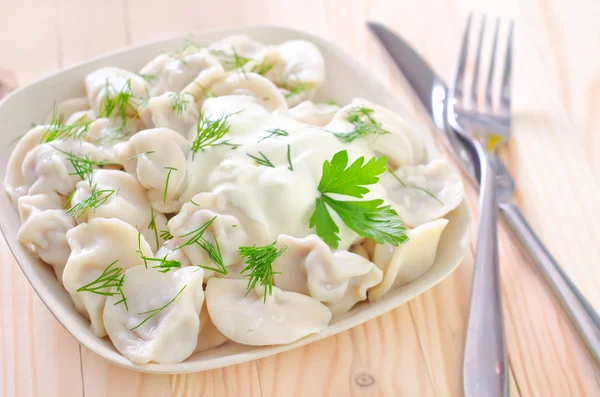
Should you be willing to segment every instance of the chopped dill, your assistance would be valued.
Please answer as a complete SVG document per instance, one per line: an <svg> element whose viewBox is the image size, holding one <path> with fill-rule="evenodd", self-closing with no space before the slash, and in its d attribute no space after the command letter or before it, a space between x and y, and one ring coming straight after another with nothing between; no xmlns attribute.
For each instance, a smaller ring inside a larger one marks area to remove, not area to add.
<svg viewBox="0 0 600 397"><path fill-rule="evenodd" d="M156 215L152 206L151 209L151 219L149 224L147 228L149 230L153 230L155 238L156 246L157 247L159 247L159 238L158 231L156 223Z"/></svg>
<svg viewBox="0 0 600 397"><path fill-rule="evenodd" d="M260 165L262 165L267 167L276 168L273 164L263 153L259 151L260 158L251 154L247 153L247 156L251 157L253 159Z"/></svg>
<svg viewBox="0 0 600 397"><path fill-rule="evenodd" d="M90 209L94 211L105 203L117 191L109 189L98 190L97 184L92 184L92 181L90 180L91 191L90 192L90 196L74 205L69 209L65 212L72 215L76 219L80 218L84 214Z"/></svg>
<svg viewBox="0 0 600 397"><path fill-rule="evenodd" d="M443 206L444 205L442 201L433 194L429 189L416 186L409 186L397 176L397 174L390 168L388 168L388 172L405 188L410 188L420 190L427 194L430 197L436 201L441 205Z"/></svg>
<svg viewBox="0 0 600 397"><path fill-rule="evenodd" d="M289 136L288 132L280 128L275 128L266 130L264 131L268 133L269 134L260 138L257 143L259 143L264 140L267 139L276 137Z"/></svg>
<svg viewBox="0 0 600 397"><path fill-rule="evenodd" d="M346 120L354 126L354 130L343 133L333 133L341 142L348 143L358 138L370 135L378 135L389 134L389 131L383 130L381 123L376 122L372 115L374 111L372 109L364 107L352 108L347 113Z"/></svg>
<svg viewBox="0 0 600 397"><path fill-rule="evenodd" d="M167 174L164 192L163 198L163 202L166 203L167 195L168 188L171 175L172 171L176 171L179 169L172 167L163 167L168 170L168 174Z"/></svg>
<svg viewBox="0 0 600 397"><path fill-rule="evenodd" d="M141 322L136 326L130 329L130 330L134 330L138 328L144 324L146 322L159 313L175 301L179 296L185 289L188 285L184 285L181 289L175 296L175 297L168 302L164 305L158 308L154 309L144 312L138 313L138 315L143 315L148 314L148 316Z"/></svg>
<svg viewBox="0 0 600 397"><path fill-rule="evenodd" d="M291 147L289 143L287 146L287 153L288 165L289 163L288 169L291 171L293 171L293 167L291 159Z"/></svg>
<svg viewBox="0 0 600 397"><path fill-rule="evenodd" d="M246 295L255 287L257 283L264 286L264 293L263 302L266 303L267 294L272 295L273 280L273 276L278 273L273 271L272 264L288 248L285 245L278 250L274 247L276 241L271 244L263 247L249 246L243 246L239 248L239 254L244 260L246 266L240 273L249 273L244 275L249 278Z"/></svg>

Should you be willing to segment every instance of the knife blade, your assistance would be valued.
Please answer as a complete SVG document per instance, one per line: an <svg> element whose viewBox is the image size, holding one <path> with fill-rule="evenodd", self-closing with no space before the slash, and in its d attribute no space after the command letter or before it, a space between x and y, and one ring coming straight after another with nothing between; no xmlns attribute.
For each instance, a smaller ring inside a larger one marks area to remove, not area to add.
<svg viewBox="0 0 600 397"><path fill-rule="evenodd" d="M377 37L417 96L436 126L438 132L454 157L473 182L478 185L480 179L475 171L480 167L471 159L476 159L462 139L447 123L446 111L447 87L430 66L409 44L393 32L381 24L371 22L367 25ZM586 344L593 359L600 367L600 316L565 272L532 228L512 196L499 198L499 207L508 225L543 274L567 313L570 317L574 326ZM509 172L501 161L497 161L498 175ZM503 183L501 176L496 183Z"/></svg>
<svg viewBox="0 0 600 397"><path fill-rule="evenodd" d="M470 147L463 142L461 137L451 129L446 121L445 108L448 88L427 62L406 42L392 31L379 23L369 22L367 25L380 41L410 86L433 121L445 144L449 146L452 154L468 176L474 183L479 184L479 178L475 171L479 168L473 162L477 157L471 153Z"/></svg>

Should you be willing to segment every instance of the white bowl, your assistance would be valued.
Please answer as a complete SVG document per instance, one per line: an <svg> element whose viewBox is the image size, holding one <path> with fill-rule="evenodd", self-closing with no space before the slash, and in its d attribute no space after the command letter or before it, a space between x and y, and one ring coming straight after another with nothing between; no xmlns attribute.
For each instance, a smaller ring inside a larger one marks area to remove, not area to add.
<svg viewBox="0 0 600 397"><path fill-rule="evenodd" d="M243 346L231 342L209 351L195 354L182 363L136 365L118 353L109 340L96 337L90 329L88 320L78 313L65 290L60 287L51 268L42 262L20 245L16 238L20 222L16 209L5 193L0 195L0 227L20 267L38 295L59 322L81 343L91 350L120 366L135 370L152 373L185 373L217 368L253 360L285 351L325 338L358 325L395 308L431 288L450 274L462 261L470 240L470 214L465 201L448 216L449 223L442 235L435 264L425 275L410 284L389 292L379 301L372 303L361 303L347 313L334 319L324 331L287 345L261 347ZM0 102L1 156L0 174L5 175L8 158L14 146L11 141L28 130L32 122L41 122L46 114L51 111L53 104L69 98L84 96L83 78L95 69L106 66L116 66L135 71L155 56L161 53L172 51L180 45L183 38L176 38L139 46L113 53L64 70L42 79L13 93ZM204 46L231 34L246 34L261 42L274 44L291 39L308 39L319 47L325 59L327 80L319 95L326 99L333 99L341 103L348 103L353 97L362 97L384 106L398 113L420 130L429 144L433 142L428 130L417 124L404 107L363 67L332 44L318 37L291 29L276 27L242 27L215 30L196 34L193 39Z"/></svg>

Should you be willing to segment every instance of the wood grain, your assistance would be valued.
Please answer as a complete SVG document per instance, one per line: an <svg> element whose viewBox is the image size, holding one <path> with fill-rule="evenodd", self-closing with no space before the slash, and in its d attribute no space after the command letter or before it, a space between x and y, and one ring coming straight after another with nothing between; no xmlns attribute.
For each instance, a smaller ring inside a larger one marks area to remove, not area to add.
<svg viewBox="0 0 600 397"><path fill-rule="evenodd" d="M275 24L307 30L338 44L371 70L416 113L421 113L392 64L365 27L366 20L376 20L395 28L418 49L446 80L451 77L466 14L473 9L517 19L513 104L513 137L502 153L518 183L517 200L542 238L595 307L600 310L600 208L600 67L600 2L592 0L512 0L483 5L476 1L426 0L416 3L409 0L296 0L283 2L275 0L242 1L172 0L108 0L103 2L60 0L0 0L0 25L5 33L0 39L1 68L15 71L18 81L24 85L42 75L124 46L231 24ZM473 265L472 251L458 270L438 286L401 307L356 328L305 347L253 362L197 374L156 376L136 373L113 366L78 344L54 319L30 288L4 242L0 241L2 303L0 335L0 396L170 396L461 396L461 365ZM600 396L597 369L547 286L503 223L500 230L501 270L512 396ZM475 216L477 196L471 187L467 189Z"/></svg>

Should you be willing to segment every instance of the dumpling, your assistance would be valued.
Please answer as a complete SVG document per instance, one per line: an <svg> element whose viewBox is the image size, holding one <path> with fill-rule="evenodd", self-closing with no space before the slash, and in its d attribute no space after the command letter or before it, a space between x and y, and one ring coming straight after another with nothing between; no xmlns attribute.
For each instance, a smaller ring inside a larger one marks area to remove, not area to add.
<svg viewBox="0 0 600 397"><path fill-rule="evenodd" d="M146 196L146 191L140 183L131 175L122 171L101 169L93 172L91 187L89 181L82 181L77 183L75 192L71 200L71 211L77 222L81 223L98 218L117 218L138 229L151 246L153 252L157 250L161 243L160 230L166 230L166 218L163 213L153 210Z"/></svg>
<svg viewBox="0 0 600 397"><path fill-rule="evenodd" d="M181 91L202 73L215 68L222 69L218 60L204 50L201 51L199 46L192 42L187 42L179 49L175 53L169 54L161 54L144 66L140 71L140 75L145 76L151 86L150 91L151 96L158 96L168 91L175 92Z"/></svg>
<svg viewBox="0 0 600 397"><path fill-rule="evenodd" d="M124 271L142 263L141 255L152 257L152 251L145 239L141 237L136 229L119 219L93 219L76 227L67 232L67 238L71 251L63 273L63 282L65 289L69 292L77 310L85 316L90 319L93 332L100 337L107 335L102 317L107 294L114 294L119 300L123 297L110 289L102 286L118 284ZM106 283L107 275L112 276ZM106 276L101 280L102 275Z"/></svg>
<svg viewBox="0 0 600 397"><path fill-rule="evenodd" d="M306 40L288 40L277 46L281 57L285 65L280 75L278 84L284 88L294 88L301 84L308 89L318 87L322 85L325 79L325 66L323 57L316 45Z"/></svg>
<svg viewBox="0 0 600 397"><path fill-rule="evenodd" d="M406 164L420 164L427 161L428 152L423 140L406 121L396 114L380 106L359 98L353 100L351 104L342 107L335 115L331 122L323 128L334 133L342 140L352 132L357 130L357 126L366 131L370 129L379 132L360 136L354 139L359 139L366 143L370 149L381 155L388 156L388 163L393 169Z"/></svg>
<svg viewBox="0 0 600 397"><path fill-rule="evenodd" d="M330 122L338 110L340 106L323 103L314 103L310 101L304 101L290 109L289 113L291 117L303 123L320 126L324 126Z"/></svg>
<svg viewBox="0 0 600 397"><path fill-rule="evenodd" d="M425 165L406 165L396 170L392 173L383 174L381 181L395 210L406 225L414 227L442 217L457 207L463 199L464 189L460 176L454 167L445 159L439 158Z"/></svg>
<svg viewBox="0 0 600 397"><path fill-rule="evenodd" d="M136 266L126 271L122 288L123 294L127 299L127 306L118 303L121 295L115 294L107 299L103 314L104 323L109 337L119 352L136 364L145 364L151 361L162 363L180 363L195 351L200 327L200 313L204 299L202 284L203 276L201 268L186 267L162 273L152 268L147 269L143 266ZM117 292L115 287L111 292Z"/></svg>
<svg viewBox="0 0 600 397"><path fill-rule="evenodd" d="M277 287L272 287L272 295L264 296L264 290L263 286L258 286L247 294L247 281L218 278L209 278L206 290L206 300L209 314L216 328L227 337L235 342L255 346L286 344L321 331L327 327L331 318L331 312L327 307L314 298L294 292L283 291Z"/></svg>
<svg viewBox="0 0 600 397"><path fill-rule="evenodd" d="M213 56L217 58L226 69L232 69L235 65L233 61L235 56L246 59L257 59L267 46L244 35L232 35L221 40L211 43L208 48L209 53Z"/></svg>
<svg viewBox="0 0 600 397"><path fill-rule="evenodd" d="M209 350L222 345L229 340L229 339L218 330L212 321L208 313L208 309L205 301L200 314L200 331L198 337L197 344L194 352L201 352Z"/></svg>
<svg viewBox="0 0 600 397"><path fill-rule="evenodd" d="M334 315L347 311L358 302L367 299L367 289L376 286L382 279L382 273L380 269L367 259L347 251L333 251L319 238L315 234L302 238L296 238L281 234L277 240L277 247L287 247L283 254L273 262L273 269L276 273L274 284L282 290L296 292L311 296L326 304L331 310Z"/></svg>
<svg viewBox="0 0 600 397"><path fill-rule="evenodd" d="M128 141L116 146L115 151L117 157L124 164L127 171L136 176L140 184L148 190L148 197L153 207L164 213L170 213L178 211L181 206L179 198L187 184L187 154L189 150L189 143L184 137L172 130L165 128L156 128L142 131L134 136Z"/></svg>
<svg viewBox="0 0 600 397"><path fill-rule="evenodd" d="M48 130L48 126L36 126L30 130L17 142L16 146L10 155L7 166L4 182L4 187L11 200L16 203L17 199L22 196L28 194L29 186L25 181L22 169L22 165L28 153L38 146L43 135Z"/></svg>
<svg viewBox="0 0 600 397"><path fill-rule="evenodd" d="M127 140L137 132L146 128L140 118L127 118L123 124L123 120L117 120L110 118L100 118L93 121L89 124L85 140L99 146L102 151L110 156L113 156L113 147L119 143Z"/></svg>
<svg viewBox="0 0 600 397"><path fill-rule="evenodd" d="M76 226L75 220L62 209L63 203L57 193L19 197L18 206L21 223L17 236L18 241L25 246L42 260L52 266L59 282L62 286L62 277L64 268L71 251L66 238L66 232Z"/></svg>
<svg viewBox="0 0 600 397"><path fill-rule="evenodd" d="M222 196L211 193L201 193L194 196L190 202L184 204L178 214L169 220L168 226L169 230L194 265L204 265L209 259L204 249L197 244L189 243L199 236L203 225L212 220L209 227L201 234L204 239L211 243L215 244L215 239L219 246L225 267L230 266L239 262L238 247L256 244L260 245L265 242L266 237L262 228L240 211L225 200ZM213 275L213 271L205 271L205 277L207 278Z"/></svg>
<svg viewBox="0 0 600 397"><path fill-rule="evenodd" d="M248 72L246 73L234 73L222 80L216 82L210 86L210 90L215 96L236 95L246 95L252 97L256 103L260 104L270 111L280 108L287 109L287 103L285 97L271 81L264 77L255 73Z"/></svg>
<svg viewBox="0 0 600 397"><path fill-rule="evenodd" d="M187 137L189 130L198 122L198 112L194 106L194 98L191 94L184 92L180 93L176 93L168 91L161 95L150 99L148 107L151 114L152 120L155 127L167 128L177 132L182 136Z"/></svg>
<svg viewBox="0 0 600 397"><path fill-rule="evenodd" d="M92 109L95 113L101 117L121 117L121 111L123 111L127 117L134 117L137 113L141 98L146 97L149 90L149 87L143 77L129 71L115 67L105 67L97 70L91 73L86 76L84 82L88 100ZM118 101L117 107L113 109L106 106L107 99L115 99L120 92L122 97Z"/></svg>
<svg viewBox="0 0 600 397"><path fill-rule="evenodd" d="M23 176L23 181L29 195L51 193L55 192L67 197L74 189L77 182L82 180L80 175L74 166L73 159L78 166L82 167L80 159L84 159L101 162L110 161L103 152L93 145L83 141L67 140L55 140L48 143L40 144L31 149L25 156L21 166L21 172Z"/></svg>
<svg viewBox="0 0 600 397"><path fill-rule="evenodd" d="M419 226L407 233L409 240L394 249L388 243L375 248L374 263L384 271L383 280L380 284L369 290L368 295L370 301L379 299L389 290L409 283L420 277L428 271L434 263L436 257L438 244L443 231L449 221L443 218ZM393 253L388 261L389 253L393 249Z"/></svg>

